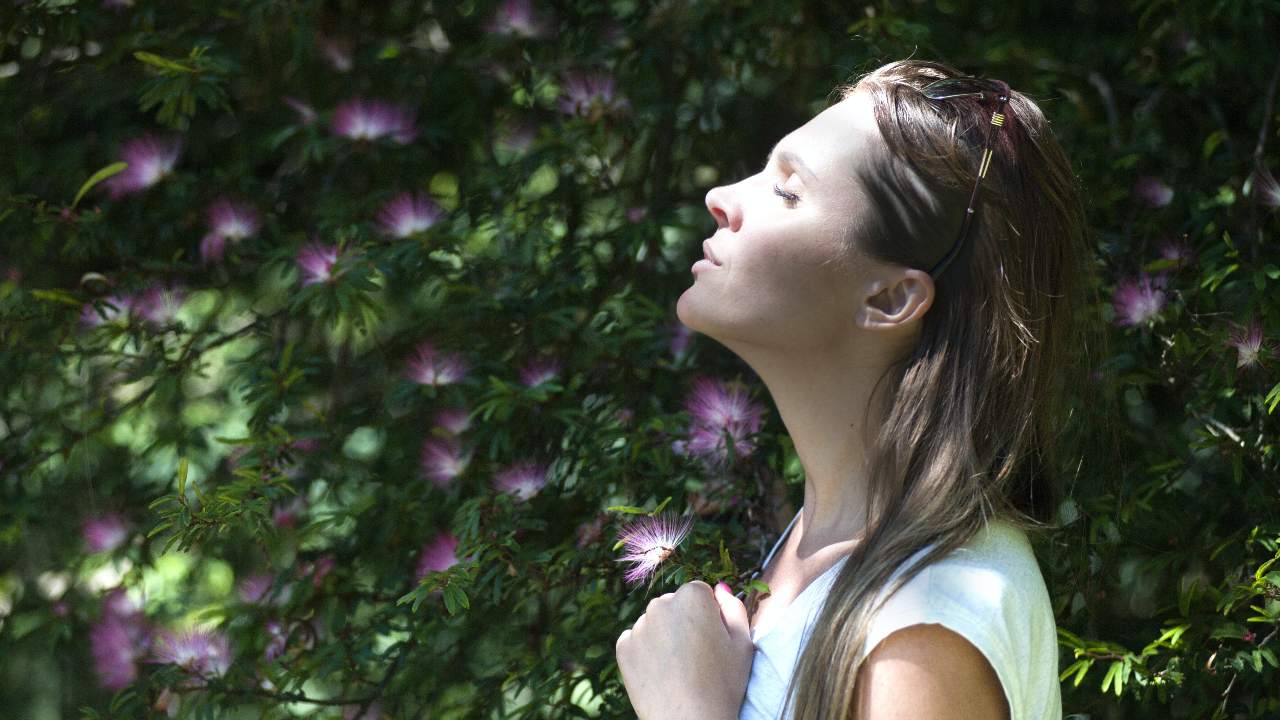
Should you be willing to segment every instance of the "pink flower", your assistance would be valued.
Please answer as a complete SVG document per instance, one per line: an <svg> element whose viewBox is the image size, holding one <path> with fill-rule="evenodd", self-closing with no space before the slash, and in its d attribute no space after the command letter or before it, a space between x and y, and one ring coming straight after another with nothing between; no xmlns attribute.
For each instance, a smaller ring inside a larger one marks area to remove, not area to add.
<svg viewBox="0 0 1280 720"><path fill-rule="evenodd" d="M421 550L418 557L415 574L415 579L420 582L428 573L444 571L461 562L455 554L459 539L451 533L446 531L437 533Z"/></svg>
<svg viewBox="0 0 1280 720"><path fill-rule="evenodd" d="M469 408L461 407L453 407L440 409L435 415L434 420L437 426L442 428L451 434L458 435L470 428Z"/></svg>
<svg viewBox="0 0 1280 720"><path fill-rule="evenodd" d="M1264 341L1262 327L1260 322L1255 316L1247 328L1232 322L1227 345L1237 350L1237 369L1244 368L1253 368L1265 363L1265 359L1277 353L1277 344L1273 341Z"/></svg>
<svg viewBox="0 0 1280 720"><path fill-rule="evenodd" d="M388 136L396 143L407 144L413 141L419 133L414 126L414 115L407 107L382 100L366 100L357 97L342 104L335 109L332 125L332 129L335 134L355 140L375 140Z"/></svg>
<svg viewBox="0 0 1280 720"><path fill-rule="evenodd" d="M362 711L362 705L347 705L343 706L342 720L379 720L382 716L382 707L380 701L375 699Z"/></svg>
<svg viewBox="0 0 1280 720"><path fill-rule="evenodd" d="M626 215L629 221L633 223L637 223L643 220L647 215L647 208L640 206L635 206L628 208Z"/></svg>
<svg viewBox="0 0 1280 720"><path fill-rule="evenodd" d="M608 519L604 513L599 513L590 520L580 524L577 529L577 548L583 549L599 541L602 535L604 522Z"/></svg>
<svg viewBox="0 0 1280 720"><path fill-rule="evenodd" d="M324 579L333 569L336 563L333 557L328 555L324 555L313 561L306 561L300 562L297 566L297 573L299 577L309 577L315 587L319 588Z"/></svg>
<svg viewBox="0 0 1280 720"><path fill-rule="evenodd" d="M615 97L615 80L612 74L601 72L583 72L571 71L565 75L562 83L561 96L558 102L559 109L566 114L585 117L594 122L604 114L618 112L629 107L629 102L622 98Z"/></svg>
<svg viewBox="0 0 1280 720"><path fill-rule="evenodd" d="M200 677L223 676L232 664L228 638L220 632L194 628L177 632L167 631L162 633L154 650L154 656L158 662L178 665L189 673Z"/></svg>
<svg viewBox="0 0 1280 720"><path fill-rule="evenodd" d="M147 288L136 302L135 307L137 313L149 321L157 325L164 325L173 321L178 311L186 300L187 294L185 287L175 283L156 283Z"/></svg>
<svg viewBox="0 0 1280 720"><path fill-rule="evenodd" d="M531 360L522 367L519 372L520 382L526 386L532 388L556 379L562 368L562 364L557 358L543 357Z"/></svg>
<svg viewBox="0 0 1280 720"><path fill-rule="evenodd" d="M532 145L537 133L537 125L527 120L508 120L499 127L495 137L495 147L500 150L515 155L522 155L528 151Z"/></svg>
<svg viewBox="0 0 1280 720"><path fill-rule="evenodd" d="M616 561L634 563L623 578L628 583L637 584L649 577L666 561L690 532L694 521L690 514L678 517L666 512L658 516L645 516L625 527L618 537L624 543L625 555Z"/></svg>
<svg viewBox="0 0 1280 720"><path fill-rule="evenodd" d="M410 358L407 377L415 382L424 385L440 386L457 382L466 376L469 368L465 358L456 352L446 355L438 353L433 343L425 340L417 346L414 355Z"/></svg>
<svg viewBox="0 0 1280 720"><path fill-rule="evenodd" d="M1268 168L1258 162L1246 182L1245 193L1262 205L1273 209L1280 208L1280 184Z"/></svg>
<svg viewBox="0 0 1280 720"><path fill-rule="evenodd" d="M530 0L505 0L498 7L490 21L485 25L485 30L491 34L512 35L527 38L542 38L551 34L552 26L551 21L536 14Z"/></svg>
<svg viewBox="0 0 1280 720"><path fill-rule="evenodd" d="M1121 325L1138 325L1156 317L1166 303L1166 296L1162 289L1165 281L1163 276L1150 277L1145 273L1140 273L1136 279L1125 279L1117 283L1113 298L1113 304L1116 316L1116 322Z"/></svg>
<svg viewBox="0 0 1280 720"><path fill-rule="evenodd" d="M299 122L304 125L309 125L317 120L318 114L314 108L309 104L299 99L289 96L283 96L282 101L295 111L299 118Z"/></svg>
<svg viewBox="0 0 1280 720"><path fill-rule="evenodd" d="M763 424L764 407L751 401L745 388L739 383L726 383L706 377L696 379L684 406L691 416L688 440L677 444L676 452L705 457L720 462L728 462L727 436L733 443L735 453L740 457L749 456L755 449L750 437L759 432Z"/></svg>
<svg viewBox="0 0 1280 720"><path fill-rule="evenodd" d="M134 682L137 677L137 661L145 655L150 643L150 632L141 610L129 599L123 590L117 589L106 596L103 601L101 616L90 630L90 648L99 685L108 690L118 690Z"/></svg>
<svg viewBox="0 0 1280 720"><path fill-rule="evenodd" d="M380 228L384 234L397 238L405 238L428 229L434 225L443 214L443 209L425 193L402 192L394 197L382 207L378 215Z"/></svg>
<svg viewBox="0 0 1280 720"><path fill-rule="evenodd" d="M129 537L130 526L118 513L105 513L87 518L82 527L82 535L91 552L110 552L122 546Z"/></svg>
<svg viewBox="0 0 1280 720"><path fill-rule="evenodd" d="M171 173L181 153L182 143L181 138L163 138L151 135L146 135L123 143L119 159L129 164L127 168L102 182L112 200L131 194L140 192L154 185Z"/></svg>
<svg viewBox="0 0 1280 720"><path fill-rule="evenodd" d="M210 231L201 239L200 250L202 261L206 263L221 261L227 242L237 242L255 234L261 226L261 218L254 208L246 204L238 203L226 198L219 198L210 204L206 210Z"/></svg>
<svg viewBox="0 0 1280 720"><path fill-rule="evenodd" d="M1195 255L1189 245L1183 240L1166 239L1160 246L1160 252L1161 258L1176 261L1176 266L1181 267L1187 265Z"/></svg>
<svg viewBox="0 0 1280 720"><path fill-rule="evenodd" d="M86 303L82 309L80 319L81 323L90 326L97 326L117 320L127 320L130 314L135 313L136 298L132 295L114 294L104 299L101 305L101 315L92 303Z"/></svg>
<svg viewBox="0 0 1280 720"><path fill-rule="evenodd" d="M349 72L353 66L353 44L348 38L332 38L320 41L322 52L335 70L344 73Z"/></svg>
<svg viewBox="0 0 1280 720"><path fill-rule="evenodd" d="M300 496L294 496L289 500L274 507L272 511L272 521L278 527L295 527L307 508L307 502Z"/></svg>
<svg viewBox="0 0 1280 720"><path fill-rule="evenodd" d="M247 604L258 604L270 602L275 605L285 604L291 596L291 588L287 585L274 592L275 578L271 573L260 572L246 576L238 583L237 588L240 599Z"/></svg>
<svg viewBox="0 0 1280 720"><path fill-rule="evenodd" d="M1153 176L1141 176L1134 182L1132 193L1137 199L1153 209L1169 205L1175 192L1158 178Z"/></svg>
<svg viewBox="0 0 1280 720"><path fill-rule="evenodd" d="M492 484L495 490L513 495L519 500L524 501L533 497L545 486L548 480L546 468L532 461L524 461L512 465L494 477Z"/></svg>
<svg viewBox="0 0 1280 720"><path fill-rule="evenodd" d="M313 241L303 246L296 256L296 262L303 275L302 282L303 286L330 282L337 276L334 271L339 259L339 252L336 246L324 244L317 241Z"/></svg>
<svg viewBox="0 0 1280 720"><path fill-rule="evenodd" d="M679 320L669 325L670 333L669 350L673 358L678 361L686 355L693 336L693 331Z"/></svg>
<svg viewBox="0 0 1280 720"><path fill-rule="evenodd" d="M460 442L454 437L428 437L421 446L420 463L422 473L440 488L446 488L466 469L471 456L463 454Z"/></svg>

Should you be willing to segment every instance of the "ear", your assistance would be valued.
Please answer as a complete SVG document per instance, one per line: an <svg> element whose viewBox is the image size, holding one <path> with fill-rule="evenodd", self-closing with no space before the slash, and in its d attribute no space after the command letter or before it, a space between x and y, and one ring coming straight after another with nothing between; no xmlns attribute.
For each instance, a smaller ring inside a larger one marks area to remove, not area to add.
<svg viewBox="0 0 1280 720"><path fill-rule="evenodd" d="M902 268L893 273L876 278L870 284L864 301L855 314L855 322L864 329L882 329L907 328L922 321L925 314L931 306L935 290L932 278L925 272L911 268Z"/></svg>

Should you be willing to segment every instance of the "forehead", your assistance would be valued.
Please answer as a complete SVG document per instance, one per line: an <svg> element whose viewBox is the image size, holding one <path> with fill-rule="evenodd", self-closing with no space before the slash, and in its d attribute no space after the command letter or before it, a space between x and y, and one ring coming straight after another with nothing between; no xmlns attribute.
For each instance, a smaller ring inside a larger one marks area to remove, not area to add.
<svg viewBox="0 0 1280 720"><path fill-rule="evenodd" d="M857 174L857 164L870 162L882 145L869 96L861 92L856 92L848 97L825 109L788 135L780 145L798 154L815 172L820 184L838 181L852 181Z"/></svg>

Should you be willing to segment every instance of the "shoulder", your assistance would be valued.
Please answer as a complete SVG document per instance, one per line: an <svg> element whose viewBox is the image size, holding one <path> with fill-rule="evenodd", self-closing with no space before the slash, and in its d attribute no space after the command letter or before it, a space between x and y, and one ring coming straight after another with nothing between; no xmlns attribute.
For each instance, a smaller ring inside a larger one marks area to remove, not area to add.
<svg viewBox="0 0 1280 720"><path fill-rule="evenodd" d="M869 720L939 720L960 717L978 720L1009 720L1010 712L1003 688L994 670L981 651L961 635L940 624L914 624L894 631L875 647L859 669L857 679L857 717ZM903 704L904 697L909 697L912 702Z"/></svg>

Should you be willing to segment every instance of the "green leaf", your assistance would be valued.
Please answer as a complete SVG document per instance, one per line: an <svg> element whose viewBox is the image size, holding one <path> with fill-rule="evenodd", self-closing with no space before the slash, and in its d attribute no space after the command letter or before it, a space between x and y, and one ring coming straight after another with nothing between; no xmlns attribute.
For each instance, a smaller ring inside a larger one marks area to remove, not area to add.
<svg viewBox="0 0 1280 720"><path fill-rule="evenodd" d="M1102 693L1106 693L1108 688L1112 686L1113 681L1116 681L1116 686L1119 686L1118 677L1122 665L1122 661L1117 660L1112 662L1104 678L1100 689ZM1116 693L1118 696L1119 692L1117 689Z"/></svg>
<svg viewBox="0 0 1280 720"><path fill-rule="evenodd" d="M648 511L642 508L634 506L618 505L606 507L606 512L619 512L627 514L648 514Z"/></svg>
<svg viewBox="0 0 1280 720"><path fill-rule="evenodd" d="M1273 413L1278 405L1280 405L1280 383L1277 383L1268 393L1263 402L1267 404L1268 414Z"/></svg>
<svg viewBox="0 0 1280 720"><path fill-rule="evenodd" d="M187 66L152 53L141 51L137 51L133 54L135 58L149 65L172 72L189 73L195 71Z"/></svg>
<svg viewBox="0 0 1280 720"><path fill-rule="evenodd" d="M127 162L120 161L108 165L98 170L83 183L73 200L70 206L73 210L85 194L96 185L102 181L124 170L129 166Z"/></svg>

